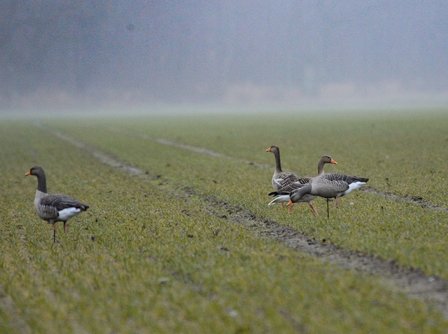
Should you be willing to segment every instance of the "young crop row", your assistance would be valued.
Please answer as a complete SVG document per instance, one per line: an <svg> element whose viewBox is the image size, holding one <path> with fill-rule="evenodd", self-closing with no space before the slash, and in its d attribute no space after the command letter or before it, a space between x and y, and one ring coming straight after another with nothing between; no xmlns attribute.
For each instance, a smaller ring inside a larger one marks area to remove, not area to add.
<svg viewBox="0 0 448 334"><path fill-rule="evenodd" d="M213 214L199 196L184 197L177 189L187 186L249 209L257 215L271 218L317 238L323 238L351 249L359 249L423 268L428 273L446 274L444 255L435 260L437 242L444 244L437 234L444 233L443 215L399 203L391 203L361 192L346 200L331 222L322 217L315 220L302 206L290 215L281 208L266 207L271 171L235 160L205 155L143 139L139 135L153 136L151 122L136 124L122 122L121 135L116 130L117 124L77 122L62 123L46 122L48 126L158 177L133 176L103 164L85 151L59 139L47 131L32 124L12 122L1 126L2 153L0 163L4 176L1 192L2 202L0 281L2 296L8 296L11 302L0 301L1 333L28 328L33 332L85 331L90 332L184 331L199 332L213 331L288 332L346 332L354 329L360 332L403 332L411 328L418 331L444 332L448 325L437 311L426 305L390 290L374 278L343 270L292 250L281 244L257 237L243 227ZM35 181L22 176L34 164L46 167L49 191L67 193L88 203L92 208L70 222L67 234L60 233L60 243L52 245L50 228L35 215L33 205ZM270 163L273 158L264 153L257 161ZM198 144L181 137L169 136L166 130L167 136L180 142ZM411 243L425 246L412 255ZM227 150L225 154L243 159L237 151ZM426 220L441 219L439 224L430 224ZM418 232L415 217L422 219ZM395 228L399 229L394 236L388 236Z"/></svg>
<svg viewBox="0 0 448 334"><path fill-rule="evenodd" d="M448 231L448 221L446 212L426 209L414 204L393 201L371 193L356 192L342 199L342 208L332 211L337 213L329 220L322 214L316 220L304 205L297 206L293 213L289 214L280 207L266 207L269 200L267 193L271 191L270 180L274 164L272 155L264 152L265 144L274 141L268 133L265 141L254 129L258 124L247 124L242 121L225 122L197 119L187 124L178 120L166 120L161 126L163 131L157 130L159 124L147 121L112 123L99 122L92 125L54 124L71 134L140 168L173 180L181 185L195 187L206 193L216 195L231 203L244 206L258 215L272 218L294 228L318 240L327 240L346 249L377 255L383 258L396 260L404 266L420 268L430 275L436 274L448 278L447 259L443 250L447 245L444 237ZM370 177L369 185L385 191L390 188L382 188L377 175L384 172L368 159L372 150L367 144L362 150L364 131L353 131L345 136L352 138L354 148L349 152L341 152L346 159L333 155L340 162L336 167L327 165L327 170L360 175ZM181 147L160 144L159 138L168 138L172 141L202 147L222 153L224 157L198 153ZM297 156L286 146L281 155L283 161L298 160ZM235 128L242 132L241 139L235 139L235 135L228 136L226 129L232 132ZM444 187L444 178L427 180L435 186ZM318 210L323 213L325 209L325 201L317 199L316 203ZM402 128L415 126L416 121L408 121L411 125L402 120ZM258 140L245 140L252 130ZM404 159L396 175L411 159ZM359 119L359 124L351 128L359 129L366 125ZM328 148L334 141L329 140L321 145ZM314 175L313 167L303 174ZM405 185L407 179L404 175L400 183ZM415 131L415 137L422 136L421 131ZM198 134L199 140L193 136L194 128ZM390 141L394 140L395 132L391 132ZM200 132L200 128L206 128L205 134ZM414 172L414 180L421 179ZM243 141L247 148L241 149ZM314 128L319 129L317 120ZM95 133L89 130L95 126ZM310 156L304 153L303 159Z"/></svg>

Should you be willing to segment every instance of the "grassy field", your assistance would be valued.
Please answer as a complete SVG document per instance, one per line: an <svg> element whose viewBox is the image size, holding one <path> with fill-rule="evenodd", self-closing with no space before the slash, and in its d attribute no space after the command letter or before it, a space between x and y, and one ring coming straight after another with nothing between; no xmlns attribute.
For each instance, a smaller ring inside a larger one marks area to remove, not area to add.
<svg viewBox="0 0 448 334"><path fill-rule="evenodd" d="M58 333L63 332L243 332L351 332L398 333L413 332L444 333L448 328L448 322L432 304L411 298L384 284L381 278L346 269L292 249L286 245L255 233L241 224L230 223L225 214L217 215L205 199L212 197L249 210L258 217L271 219L317 240L325 240L343 249L395 261L404 268L418 268L425 274L448 279L447 251L448 213L389 199L371 193L357 192L343 199L340 209L331 208L331 220L325 219L325 201L315 200L321 216L315 219L304 205L297 206L291 215L280 207L267 207L274 160L264 149L273 144L280 146L284 168L305 175L315 175L317 161L322 154L329 154L339 162L326 170L370 177L369 186L402 196L419 196L440 207L448 207L446 164L448 117L443 112L356 116L338 113L334 117L289 114L245 116L209 116L96 119L1 120L0 127L2 182L1 195L0 332ZM32 205L37 180L22 176L34 164L42 165L47 173L49 191L67 193L88 203L91 209L72 220L65 235L59 227L58 242L53 245L51 228L37 218ZM58 132L109 156L147 172L138 177L103 163L88 151L58 137Z"/></svg>

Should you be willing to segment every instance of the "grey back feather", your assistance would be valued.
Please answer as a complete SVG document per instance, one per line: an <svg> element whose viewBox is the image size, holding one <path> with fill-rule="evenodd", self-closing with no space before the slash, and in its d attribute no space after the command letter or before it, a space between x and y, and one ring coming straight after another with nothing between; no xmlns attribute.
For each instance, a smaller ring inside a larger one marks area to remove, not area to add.
<svg viewBox="0 0 448 334"><path fill-rule="evenodd" d="M68 208L72 207L81 209L83 211L87 210L89 206L78 201L68 196L64 195L47 195L42 198L41 197L40 204L44 206L49 206L53 207L58 211Z"/></svg>
<svg viewBox="0 0 448 334"><path fill-rule="evenodd" d="M38 214L41 219L51 221L49 220L58 221L59 211L69 208L76 208L82 211L86 211L89 207L89 206L78 201L68 196L64 195L44 195L41 193L37 195L40 197L36 203L36 209Z"/></svg>
<svg viewBox="0 0 448 334"><path fill-rule="evenodd" d="M325 174L320 177L318 177L312 181L312 194L328 198L335 197L344 192L349 188L349 183L345 180L344 175L334 174Z"/></svg>

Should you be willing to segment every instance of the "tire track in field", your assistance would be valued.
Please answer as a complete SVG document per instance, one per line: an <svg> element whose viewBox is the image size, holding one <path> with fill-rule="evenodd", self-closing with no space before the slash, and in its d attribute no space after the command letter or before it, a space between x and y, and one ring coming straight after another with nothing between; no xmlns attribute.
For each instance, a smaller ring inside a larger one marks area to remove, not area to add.
<svg viewBox="0 0 448 334"><path fill-rule="evenodd" d="M382 191L370 186L366 186L358 190L364 191L362 192L370 193L381 196L387 199L399 202L402 202L421 206L421 207L437 211L448 212L448 208L436 205L426 200L419 196L408 195L402 196L404 195L398 195L391 192L386 192Z"/></svg>
<svg viewBox="0 0 448 334"><path fill-rule="evenodd" d="M157 137L159 138L149 136L145 134L132 134L115 128L109 127L109 131L121 134L127 136L155 142L162 145L178 148L192 152L212 157L218 158L222 158L238 162L249 165L254 166L261 169L270 169L273 167L271 165L259 163L244 159L234 157L206 148L177 142L163 138Z"/></svg>
<svg viewBox="0 0 448 334"><path fill-rule="evenodd" d="M109 128L110 131L122 134L123 135L135 137L159 143L159 144L174 147L192 152L217 158L224 158L230 160L237 161L241 163L254 166L261 169L272 169L271 165L259 163L244 159L233 157L207 148L180 143L163 138L156 138L143 134L130 134L124 131L119 130L115 128ZM367 193L383 197L388 200L416 205L429 209L437 211L448 212L448 208L436 205L426 200L419 196L407 195L400 195L390 192L379 190L371 186L367 185L358 190Z"/></svg>
<svg viewBox="0 0 448 334"><path fill-rule="evenodd" d="M353 270L378 277L384 284L407 295L411 298L415 298L436 306L446 319L448 319L448 281L436 276L428 276L419 269L402 267L393 260L385 260L375 256L355 251L346 250L331 244L308 237L298 231L267 218L258 217L249 210L239 206L231 204L214 196L203 194L190 187L185 187L181 189L177 188L169 190L179 196L186 199L193 196L198 198L207 204L205 208L210 214L233 223L244 225L246 228L263 237L275 240L297 251L305 253L348 270ZM159 179L159 177L142 170L80 141L51 128L40 126L45 130L56 137L90 154L103 164L119 170L128 175L138 176L150 180Z"/></svg>

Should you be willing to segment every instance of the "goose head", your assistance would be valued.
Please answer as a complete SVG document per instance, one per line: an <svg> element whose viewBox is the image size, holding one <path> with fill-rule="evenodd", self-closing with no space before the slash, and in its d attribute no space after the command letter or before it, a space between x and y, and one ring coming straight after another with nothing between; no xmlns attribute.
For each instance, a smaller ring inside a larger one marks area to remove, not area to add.
<svg viewBox="0 0 448 334"><path fill-rule="evenodd" d="M271 146L270 146L264 151L269 152L275 153L279 151L279 148L277 146L273 145Z"/></svg>
<svg viewBox="0 0 448 334"><path fill-rule="evenodd" d="M325 163L333 164L337 164L337 161L336 161L329 156L325 155L321 157L321 162L327 164Z"/></svg>
<svg viewBox="0 0 448 334"><path fill-rule="evenodd" d="M322 174L324 171L324 165L327 164L337 164L337 162L329 156L325 155L323 156L322 156L318 163L318 175Z"/></svg>
<svg viewBox="0 0 448 334"><path fill-rule="evenodd" d="M45 175L43 168L39 166L34 166L24 175L27 176L31 176L29 175L38 176Z"/></svg>
<svg viewBox="0 0 448 334"><path fill-rule="evenodd" d="M47 192L46 181L45 173L42 167L38 166L33 166L25 175L25 176L29 176L31 175L36 176L38 181L38 185L37 189L42 192L45 193Z"/></svg>

